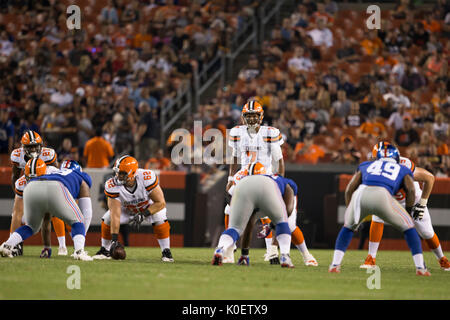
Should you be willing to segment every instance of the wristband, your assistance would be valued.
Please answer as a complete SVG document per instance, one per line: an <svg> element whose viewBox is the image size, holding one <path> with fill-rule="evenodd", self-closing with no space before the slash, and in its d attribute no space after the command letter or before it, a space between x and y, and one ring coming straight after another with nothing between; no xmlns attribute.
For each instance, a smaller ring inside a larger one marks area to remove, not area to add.
<svg viewBox="0 0 450 320"><path fill-rule="evenodd" d="M111 240L114 241L118 241L118 235L119 234L115 233L110 236L112 236Z"/></svg>
<svg viewBox="0 0 450 320"><path fill-rule="evenodd" d="M428 205L427 204L428 199L421 198L419 202L420 205L424 206Z"/></svg>
<svg viewBox="0 0 450 320"><path fill-rule="evenodd" d="M142 213L144 217L147 217L151 215L151 212L147 209L145 209Z"/></svg>

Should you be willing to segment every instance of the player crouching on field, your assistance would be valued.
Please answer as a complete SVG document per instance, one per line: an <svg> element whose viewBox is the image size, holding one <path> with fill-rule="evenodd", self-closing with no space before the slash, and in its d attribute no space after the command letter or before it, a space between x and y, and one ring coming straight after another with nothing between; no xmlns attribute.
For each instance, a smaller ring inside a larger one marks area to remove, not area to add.
<svg viewBox="0 0 450 320"><path fill-rule="evenodd" d="M152 223L154 233L155 233L162 252L162 262L174 262L170 249L170 225L167 220L166 211L166 205L164 195L159 183L158 176L151 170L139 169L137 160L130 156L124 155L115 162L113 169L115 173L114 177L106 181L105 186L105 193L107 197L107 204L109 209L102 218L101 232L102 236L101 243L101 248L93 258L96 259L111 259L111 254L116 247L123 247L118 240L120 224L130 223L135 226L139 226L144 220Z"/></svg>

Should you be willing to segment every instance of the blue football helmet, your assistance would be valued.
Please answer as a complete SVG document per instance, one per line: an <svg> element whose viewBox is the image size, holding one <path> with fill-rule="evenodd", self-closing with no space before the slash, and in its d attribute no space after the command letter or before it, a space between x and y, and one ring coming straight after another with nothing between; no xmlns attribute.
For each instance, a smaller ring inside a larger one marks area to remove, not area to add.
<svg viewBox="0 0 450 320"><path fill-rule="evenodd" d="M78 162L74 160L64 160L61 164L60 168L61 170L65 169L69 169L78 171L82 172L82 168Z"/></svg>
<svg viewBox="0 0 450 320"><path fill-rule="evenodd" d="M378 150L376 156L377 159L386 158L391 158L395 159L397 163L400 161L400 154L397 148L391 144L383 143Z"/></svg>

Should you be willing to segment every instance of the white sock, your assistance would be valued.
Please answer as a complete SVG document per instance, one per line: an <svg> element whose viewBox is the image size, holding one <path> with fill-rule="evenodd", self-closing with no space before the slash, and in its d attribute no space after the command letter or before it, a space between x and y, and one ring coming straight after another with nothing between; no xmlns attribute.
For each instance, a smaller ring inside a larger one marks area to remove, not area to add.
<svg viewBox="0 0 450 320"><path fill-rule="evenodd" d="M335 250L334 253L333 258L332 265L340 265L342 262L343 258L345 254L345 252L340 250Z"/></svg>
<svg viewBox="0 0 450 320"><path fill-rule="evenodd" d="M267 252L269 252L272 244L272 238L265 238L265 240Z"/></svg>
<svg viewBox="0 0 450 320"><path fill-rule="evenodd" d="M229 247L232 246L233 246L234 242L233 238L227 234L222 234L219 240L218 246L217 246L218 248L223 247L224 250Z"/></svg>
<svg viewBox="0 0 450 320"><path fill-rule="evenodd" d="M290 252L291 236L292 235L283 233L283 234L278 235L277 238L281 254L289 254Z"/></svg>
<svg viewBox="0 0 450 320"><path fill-rule="evenodd" d="M380 243L378 242L373 242L369 241L368 249L368 253L373 257L371 258L376 258L377 253L378 249Z"/></svg>
<svg viewBox="0 0 450 320"><path fill-rule="evenodd" d="M440 244L437 248L433 249L432 250L437 259L440 260L444 255Z"/></svg>
<svg viewBox="0 0 450 320"><path fill-rule="evenodd" d="M424 268L424 260L423 255L424 254L420 253L413 256L414 263L417 269L418 268Z"/></svg>
<svg viewBox="0 0 450 320"><path fill-rule="evenodd" d="M85 236L80 234L78 234L73 237L74 247L75 251L77 251L81 249L84 250L85 240Z"/></svg>
<svg viewBox="0 0 450 320"><path fill-rule="evenodd" d="M304 240L301 244L297 245L296 244L297 249L301 252L302 256L306 256L309 255L309 252L306 245L305 241Z"/></svg>
<svg viewBox="0 0 450 320"><path fill-rule="evenodd" d="M168 237L164 239L157 239L158 242L160 246L161 250L162 251L167 248L170 248L170 237Z"/></svg>
<svg viewBox="0 0 450 320"><path fill-rule="evenodd" d="M66 247L66 241L65 236L62 236L57 238L58 239L59 247Z"/></svg>
<svg viewBox="0 0 450 320"><path fill-rule="evenodd" d="M101 246L105 248L106 250L110 250L111 244L111 240L109 240L102 238L101 241Z"/></svg>
<svg viewBox="0 0 450 320"><path fill-rule="evenodd" d="M22 242L23 240L20 234L16 232L13 232L5 243L13 247Z"/></svg>

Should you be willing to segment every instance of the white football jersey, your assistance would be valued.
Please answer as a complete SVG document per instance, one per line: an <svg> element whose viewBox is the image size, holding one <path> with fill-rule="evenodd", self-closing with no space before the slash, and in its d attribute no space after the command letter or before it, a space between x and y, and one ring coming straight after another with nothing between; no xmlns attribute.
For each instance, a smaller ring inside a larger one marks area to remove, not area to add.
<svg viewBox="0 0 450 320"><path fill-rule="evenodd" d="M158 177L154 171L143 169L138 169L136 173L136 185L134 191L130 191L123 185L118 187L114 182L113 177L105 182L105 193L108 197L121 201L122 213L133 215L143 212L146 208L154 202L149 197L150 194L159 183Z"/></svg>
<svg viewBox="0 0 450 320"><path fill-rule="evenodd" d="M404 157L400 157L400 161L399 163L404 166L411 170L411 171L414 175L415 168L415 164L408 158ZM406 195L404 190L400 189L395 196L396 200L399 201L404 207L406 204ZM415 203L419 203L422 193L422 189L420 188L420 184L416 181L414 181L415 193Z"/></svg>
<svg viewBox="0 0 450 320"><path fill-rule="evenodd" d="M25 159L25 152L23 148L23 147L13 150L13 151L10 158L12 163L16 166L21 169L24 169L26 165L27 161ZM39 154L39 159L41 159L48 165L55 163L57 156L55 150L51 148L43 147L42 148L40 156Z"/></svg>
<svg viewBox="0 0 450 320"><path fill-rule="evenodd" d="M260 126L258 133L254 134L249 133L246 125L242 125L234 127L230 131L229 145L233 150L233 156L236 156L240 161L241 167L243 168L250 163L256 161L262 163L265 167L267 171L267 174L272 174L272 160L274 155L271 149L275 146L280 147L284 142L279 130L273 127L264 126ZM280 159L275 159L273 160L277 161Z"/></svg>
<svg viewBox="0 0 450 320"><path fill-rule="evenodd" d="M18 179L16 181L14 190L17 196L21 198L23 197L23 192L27 184L27 181L24 174ZM53 166L48 166L46 169L46 174L50 174L56 171L59 171L58 168L57 168Z"/></svg>

